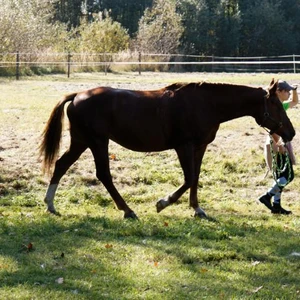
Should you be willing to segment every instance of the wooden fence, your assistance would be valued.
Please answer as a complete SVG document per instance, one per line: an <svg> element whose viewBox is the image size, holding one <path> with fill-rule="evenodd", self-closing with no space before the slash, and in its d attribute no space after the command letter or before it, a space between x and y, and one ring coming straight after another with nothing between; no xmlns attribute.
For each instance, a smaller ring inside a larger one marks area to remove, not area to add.
<svg viewBox="0 0 300 300"><path fill-rule="evenodd" d="M17 81L22 73L26 75L25 70L33 70L33 72L40 68L42 73L45 72L53 73L58 72L64 72L69 77L76 72L99 71L107 72L112 69L118 69L135 71L141 74L142 71L179 71L183 72L187 71L210 72L271 72L296 73L300 72L300 55L295 55L255 57L226 57L195 55L167 54L154 54L134 52L114 53L27 53L18 52L14 53L0 53L0 75L5 76L5 74L15 74ZM4 70L10 70L10 72L4 72Z"/></svg>

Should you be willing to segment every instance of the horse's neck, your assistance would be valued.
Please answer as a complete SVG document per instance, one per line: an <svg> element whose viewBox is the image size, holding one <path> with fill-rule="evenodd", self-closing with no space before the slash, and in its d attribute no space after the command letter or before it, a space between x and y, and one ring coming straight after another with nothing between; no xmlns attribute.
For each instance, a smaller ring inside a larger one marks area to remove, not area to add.
<svg viewBox="0 0 300 300"><path fill-rule="evenodd" d="M224 122L246 116L250 116L255 117L256 114L258 101L256 97L250 98L252 97L244 97L241 95L237 95L225 97L225 101L219 101L218 105L219 109L218 110L221 117L221 122Z"/></svg>

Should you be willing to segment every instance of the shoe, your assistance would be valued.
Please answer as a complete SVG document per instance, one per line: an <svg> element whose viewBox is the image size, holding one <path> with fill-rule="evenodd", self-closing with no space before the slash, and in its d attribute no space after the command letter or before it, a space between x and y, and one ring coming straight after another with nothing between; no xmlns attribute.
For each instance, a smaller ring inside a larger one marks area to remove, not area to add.
<svg viewBox="0 0 300 300"><path fill-rule="evenodd" d="M280 214L287 215L292 214L292 212L284 209L285 208L282 208L280 204L276 203L274 203L274 205L272 209L272 213L275 214Z"/></svg>
<svg viewBox="0 0 300 300"><path fill-rule="evenodd" d="M272 211L273 211L273 207L271 203L271 196L267 193L263 195L259 198L259 201L265 205L266 207Z"/></svg>

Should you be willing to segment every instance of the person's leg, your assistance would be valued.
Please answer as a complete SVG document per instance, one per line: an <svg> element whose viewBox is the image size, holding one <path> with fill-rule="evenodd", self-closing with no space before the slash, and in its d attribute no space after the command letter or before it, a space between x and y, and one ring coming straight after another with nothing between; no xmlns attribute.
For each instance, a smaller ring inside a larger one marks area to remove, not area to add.
<svg viewBox="0 0 300 300"><path fill-rule="evenodd" d="M293 168L291 160L288 156L281 156L279 159L283 160L278 162L279 165L281 162L281 166L285 166L284 167L280 173L278 174L278 178L273 186L269 191L269 192L273 197L274 195L272 213L277 214L283 214L287 215L292 213L292 212L281 207L281 195L284 188L286 186L294 179L294 175Z"/></svg>
<svg viewBox="0 0 300 300"><path fill-rule="evenodd" d="M263 195L258 200L266 206L266 207L270 209L272 213L277 214L291 214L291 211L286 210L281 207L281 196L283 188L288 184L294 179L294 174L292 165L291 161L289 157L284 155L278 155L277 164L283 169L279 172L278 170L274 177L278 177L277 178L272 187ZM274 197L272 205L271 201L272 197Z"/></svg>
<svg viewBox="0 0 300 300"><path fill-rule="evenodd" d="M292 213L291 211L287 210L282 207L281 206L281 194L282 190L275 195L274 196L272 212L274 214L281 214L288 215Z"/></svg>

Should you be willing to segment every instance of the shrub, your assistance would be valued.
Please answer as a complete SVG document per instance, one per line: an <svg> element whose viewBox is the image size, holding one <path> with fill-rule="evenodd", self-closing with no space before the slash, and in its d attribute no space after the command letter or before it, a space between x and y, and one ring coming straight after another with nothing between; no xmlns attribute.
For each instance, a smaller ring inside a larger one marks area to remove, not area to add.
<svg viewBox="0 0 300 300"><path fill-rule="evenodd" d="M103 20L101 16L91 23L84 23L78 28L80 36L80 51L83 52L110 53L115 53L124 50L128 48L130 38L127 30L122 27L120 23L114 21L108 16L105 18Z"/></svg>

